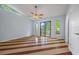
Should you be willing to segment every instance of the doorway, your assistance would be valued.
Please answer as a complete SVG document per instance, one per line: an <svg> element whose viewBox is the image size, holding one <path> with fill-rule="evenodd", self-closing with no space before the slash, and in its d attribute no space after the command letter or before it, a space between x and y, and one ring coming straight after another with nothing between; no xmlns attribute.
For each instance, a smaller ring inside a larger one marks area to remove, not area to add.
<svg viewBox="0 0 79 59"><path fill-rule="evenodd" d="M41 36L51 37L51 21L47 21L43 22L40 22L40 36Z"/></svg>

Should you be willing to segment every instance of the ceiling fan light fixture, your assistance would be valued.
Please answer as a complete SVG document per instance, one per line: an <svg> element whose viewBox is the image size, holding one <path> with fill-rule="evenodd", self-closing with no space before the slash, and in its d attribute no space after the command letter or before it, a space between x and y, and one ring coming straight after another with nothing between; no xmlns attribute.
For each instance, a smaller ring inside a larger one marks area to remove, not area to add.
<svg viewBox="0 0 79 59"><path fill-rule="evenodd" d="M34 9L35 7L35 11L30 13L32 14L32 17L33 19L38 20L42 18L44 14L40 12L37 12L37 5L35 5Z"/></svg>

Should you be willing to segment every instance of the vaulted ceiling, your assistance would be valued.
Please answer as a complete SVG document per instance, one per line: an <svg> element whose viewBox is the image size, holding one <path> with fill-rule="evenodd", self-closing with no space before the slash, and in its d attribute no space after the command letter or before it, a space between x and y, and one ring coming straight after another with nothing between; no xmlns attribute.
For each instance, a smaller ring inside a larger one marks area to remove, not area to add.
<svg viewBox="0 0 79 59"><path fill-rule="evenodd" d="M37 5L38 7L38 13L39 11L42 12L44 14L44 18L48 17L52 17L66 14L67 10L69 5L65 4L39 4ZM32 13L35 9L34 6L36 5L34 4L13 4L14 7L25 14L27 16L31 16L31 11Z"/></svg>

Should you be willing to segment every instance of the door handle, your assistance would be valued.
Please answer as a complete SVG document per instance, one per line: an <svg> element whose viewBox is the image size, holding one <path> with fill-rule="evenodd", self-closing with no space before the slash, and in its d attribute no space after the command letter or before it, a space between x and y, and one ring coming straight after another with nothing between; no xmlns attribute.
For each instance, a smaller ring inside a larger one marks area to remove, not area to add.
<svg viewBox="0 0 79 59"><path fill-rule="evenodd" d="M79 35L79 33L74 33L77 35Z"/></svg>

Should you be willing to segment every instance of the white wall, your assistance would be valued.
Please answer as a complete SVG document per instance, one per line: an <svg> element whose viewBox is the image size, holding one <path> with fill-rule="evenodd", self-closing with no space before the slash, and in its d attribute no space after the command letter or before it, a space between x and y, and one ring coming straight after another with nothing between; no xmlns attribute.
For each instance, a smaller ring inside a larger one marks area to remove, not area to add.
<svg viewBox="0 0 79 59"><path fill-rule="evenodd" d="M69 18L67 18L69 21L69 49L71 50L72 54L79 54L79 35L74 34L77 33L79 33L79 5L70 5L67 16ZM68 35L67 33L66 35ZM67 39L67 41L68 41L68 40Z"/></svg>
<svg viewBox="0 0 79 59"><path fill-rule="evenodd" d="M38 21L34 21L34 35L36 36L40 36L40 22Z"/></svg>
<svg viewBox="0 0 79 59"><path fill-rule="evenodd" d="M68 43L69 40L69 16L71 12L69 11L70 8L68 8L68 11L67 10L66 19L65 19L65 42ZM70 7L70 6L69 6Z"/></svg>
<svg viewBox="0 0 79 59"><path fill-rule="evenodd" d="M75 8L76 7L74 7L70 5L69 4L68 10L66 15L65 24L65 42L67 42L68 44L69 38L69 26L70 18L69 20L70 16Z"/></svg>
<svg viewBox="0 0 79 59"><path fill-rule="evenodd" d="M0 41L5 41L18 38L26 36L31 36L33 33L33 21L28 18L25 16L21 16L17 15L7 12L6 12L2 10L0 10Z"/></svg>
<svg viewBox="0 0 79 59"><path fill-rule="evenodd" d="M51 18L53 17L49 18L43 19L40 21L35 22L38 24L38 29L35 31L37 31L37 35L40 36L40 22L49 21L51 21L51 38L56 38L56 26L55 28L56 24L56 20L60 20L61 24L60 35L63 40L64 38L65 34L64 36L65 32L65 15L60 15L62 16L58 16Z"/></svg>

